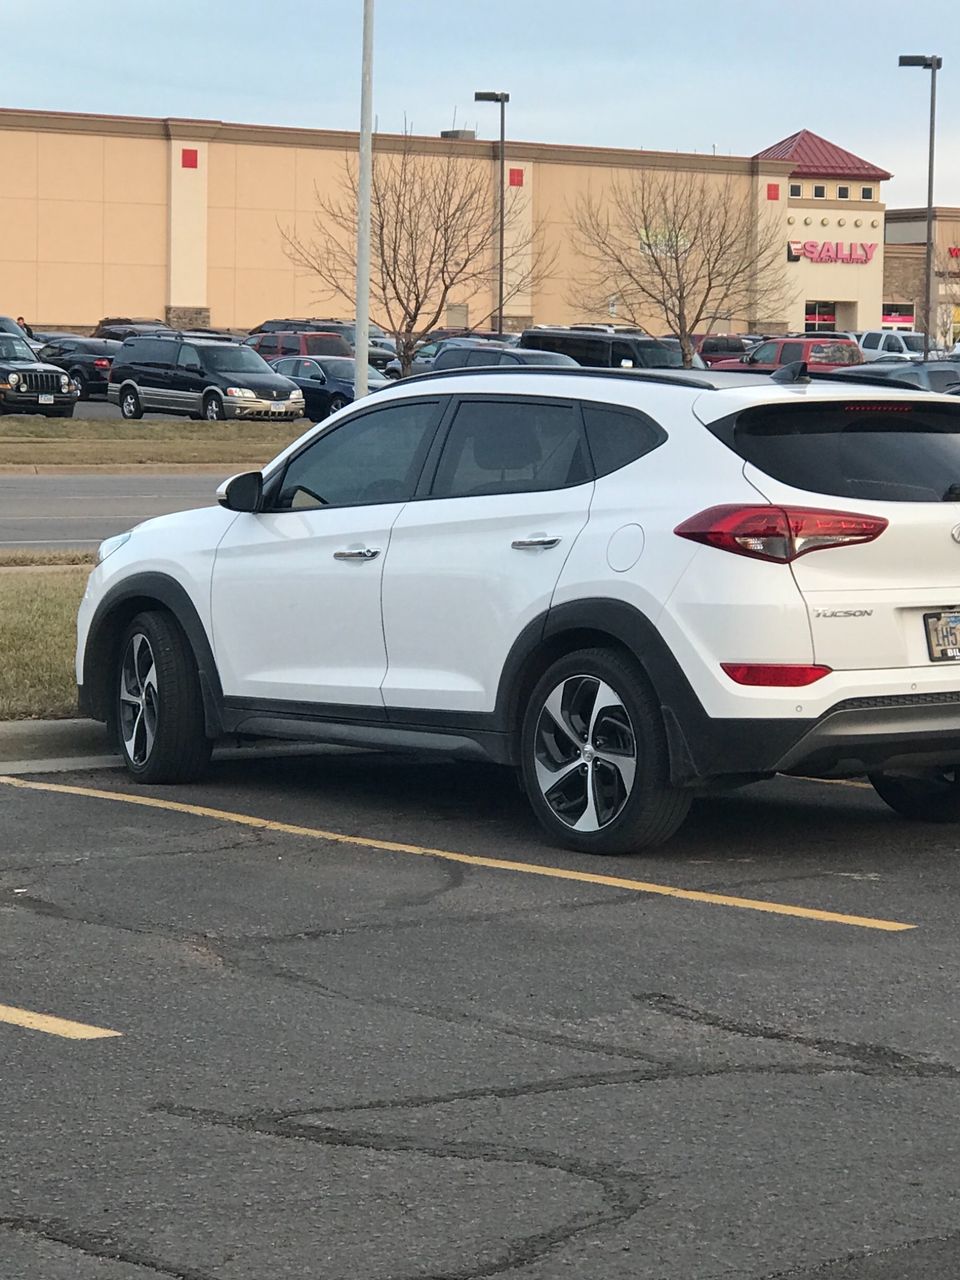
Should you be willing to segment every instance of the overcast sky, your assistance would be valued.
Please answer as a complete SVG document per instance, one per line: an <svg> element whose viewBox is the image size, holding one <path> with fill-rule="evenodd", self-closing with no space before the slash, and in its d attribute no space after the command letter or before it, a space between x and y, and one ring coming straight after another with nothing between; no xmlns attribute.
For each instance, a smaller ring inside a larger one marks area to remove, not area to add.
<svg viewBox="0 0 960 1280"><path fill-rule="evenodd" d="M897 68L898 53L938 53L945 59L938 85L937 204L960 205L960 6L949 0L809 0L793 6L758 0L681 0L376 0L374 95L378 129L433 134L454 124L494 137L497 107L474 105L474 89L509 91L508 136L526 140L750 155L803 127L808 128L896 174L884 190L888 205L925 204L929 72ZM360 0L45 0L39 5L0 0L4 50L0 106L156 116L190 116L243 122L355 129L359 118Z"/></svg>

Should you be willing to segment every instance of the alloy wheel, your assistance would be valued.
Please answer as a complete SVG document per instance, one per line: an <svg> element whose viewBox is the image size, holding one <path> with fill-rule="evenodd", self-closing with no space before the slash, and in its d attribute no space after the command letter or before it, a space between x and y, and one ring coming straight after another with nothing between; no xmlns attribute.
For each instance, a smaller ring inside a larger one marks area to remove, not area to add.
<svg viewBox="0 0 960 1280"><path fill-rule="evenodd" d="M159 713L159 693L155 658L149 641L144 634L137 632L129 640L121 664L120 687L120 730L126 754L135 767L143 767L150 758L156 738Z"/></svg>
<svg viewBox="0 0 960 1280"><path fill-rule="evenodd" d="M633 790L637 769L637 746L635 732L623 700L612 687L594 675L574 675L563 680L548 696L541 710L535 733L535 772L540 791L556 817L575 832L596 832L610 825L622 812Z"/></svg>
<svg viewBox="0 0 960 1280"><path fill-rule="evenodd" d="M220 402L216 396L211 395L206 402L205 411L205 419L212 421L220 421L224 416Z"/></svg>
<svg viewBox="0 0 960 1280"><path fill-rule="evenodd" d="M121 407L123 416L128 418L132 418L136 416L138 408L138 401L136 395L132 392L128 392L124 394Z"/></svg>

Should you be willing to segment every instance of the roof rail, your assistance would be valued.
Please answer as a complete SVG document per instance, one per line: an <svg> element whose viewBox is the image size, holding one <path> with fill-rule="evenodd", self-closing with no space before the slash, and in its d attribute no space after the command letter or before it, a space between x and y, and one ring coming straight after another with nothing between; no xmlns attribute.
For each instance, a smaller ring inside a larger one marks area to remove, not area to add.
<svg viewBox="0 0 960 1280"><path fill-rule="evenodd" d="M592 377L641 381L705 390L718 390L717 386L699 375L701 371L671 370L604 368L580 366L531 365L503 366L494 365L452 368L412 376L402 379L402 384L429 382L451 377L489 374L506 375L510 377L533 376L546 373L552 376L577 377Z"/></svg>

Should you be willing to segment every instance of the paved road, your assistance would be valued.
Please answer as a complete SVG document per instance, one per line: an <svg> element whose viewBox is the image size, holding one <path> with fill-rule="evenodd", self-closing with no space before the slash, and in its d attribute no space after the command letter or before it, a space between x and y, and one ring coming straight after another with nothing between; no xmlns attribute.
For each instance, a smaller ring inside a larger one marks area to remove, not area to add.
<svg viewBox="0 0 960 1280"><path fill-rule="evenodd" d="M702 803L670 848L637 859L592 860L545 846L509 777L489 768L438 765L422 758L332 753L307 758L219 763L202 786L137 791L117 772L47 775L39 781L200 807L191 811L144 807L104 797L0 787L0 1002L0 1078L4 1079L0 1181L0 1276L71 1280L425 1279L612 1280L928 1280L960 1274L956 1190L960 1176L958 833L902 823L862 787L779 781ZM122 1034L75 1040L21 1026L39 1012ZM758 901L862 918L860 923L755 909ZM684 900L649 891L649 886L687 887L702 897ZM237 815L309 828L297 832L238 820ZM596 872L649 884L598 884Z"/></svg>
<svg viewBox="0 0 960 1280"><path fill-rule="evenodd" d="M117 475L0 475L0 549L59 547L94 548L104 538L123 531L152 516L213 503L219 476L212 474L147 475L128 473Z"/></svg>

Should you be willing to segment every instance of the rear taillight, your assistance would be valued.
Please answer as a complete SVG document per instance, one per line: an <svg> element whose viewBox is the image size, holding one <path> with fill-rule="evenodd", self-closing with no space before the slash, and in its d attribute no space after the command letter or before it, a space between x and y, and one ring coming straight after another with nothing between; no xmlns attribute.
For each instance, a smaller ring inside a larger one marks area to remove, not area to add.
<svg viewBox="0 0 960 1280"><path fill-rule="evenodd" d="M94 367L98 369L108 369L111 367L111 363L108 359L102 358L96 358L93 362Z"/></svg>
<svg viewBox="0 0 960 1280"><path fill-rule="evenodd" d="M820 665L783 664L721 663L722 670L736 683L749 686L786 687L800 687L809 685L831 673L831 668Z"/></svg>
<svg viewBox="0 0 960 1280"><path fill-rule="evenodd" d="M860 544L874 540L886 529L888 522L885 518L838 511L796 507L724 505L707 509L678 525L674 531L679 536L736 554L779 563L788 563L812 551Z"/></svg>

